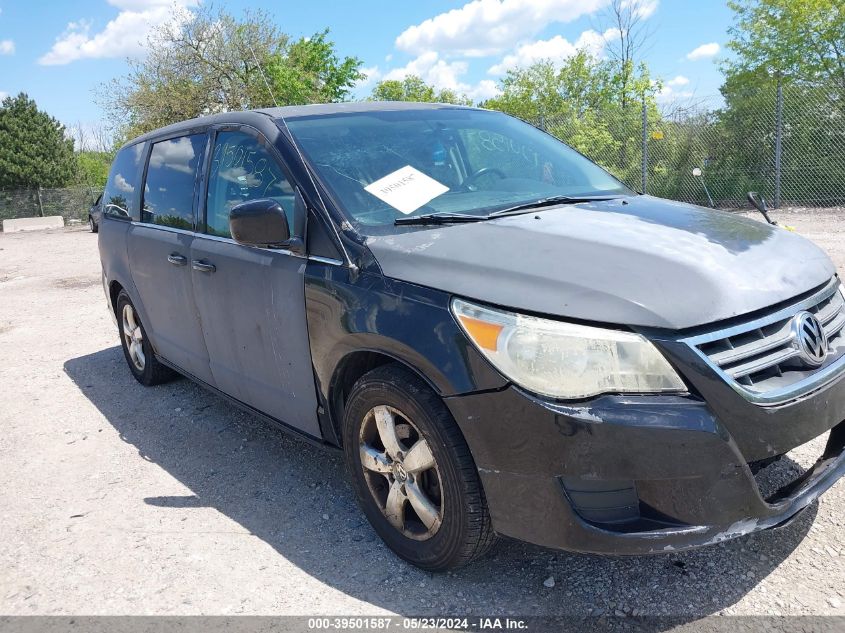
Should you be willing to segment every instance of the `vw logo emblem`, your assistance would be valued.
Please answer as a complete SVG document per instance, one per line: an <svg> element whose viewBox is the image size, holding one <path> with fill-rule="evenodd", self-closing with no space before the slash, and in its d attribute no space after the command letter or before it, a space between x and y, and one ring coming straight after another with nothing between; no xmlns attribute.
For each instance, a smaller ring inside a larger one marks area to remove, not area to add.
<svg viewBox="0 0 845 633"><path fill-rule="evenodd" d="M810 367L818 367L824 362L828 351L828 343L827 336L820 322L812 313L804 311L794 317L792 323L792 331L796 348L802 361Z"/></svg>
<svg viewBox="0 0 845 633"><path fill-rule="evenodd" d="M395 479L401 483L403 483L408 479L407 474L402 464L394 462L392 470Z"/></svg>

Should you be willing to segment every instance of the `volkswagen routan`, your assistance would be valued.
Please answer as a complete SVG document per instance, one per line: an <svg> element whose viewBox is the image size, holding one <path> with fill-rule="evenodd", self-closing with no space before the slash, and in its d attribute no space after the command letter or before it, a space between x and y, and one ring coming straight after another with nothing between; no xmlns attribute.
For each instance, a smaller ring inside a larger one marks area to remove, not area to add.
<svg viewBox="0 0 845 633"><path fill-rule="evenodd" d="M414 103L352 103L278 108L203 117L162 128L129 142L114 159L101 205L98 239L104 288L130 371L142 385L154 385L181 374L275 425L318 444L342 450L353 492L372 527L398 556L429 571L455 568L484 554L499 534L563 550L618 554L657 553L701 546L785 524L845 473L845 297L831 259L806 238L763 221L639 194L556 138L506 114L474 108ZM762 486L758 474L796 448L825 435L815 463L774 488Z"/></svg>

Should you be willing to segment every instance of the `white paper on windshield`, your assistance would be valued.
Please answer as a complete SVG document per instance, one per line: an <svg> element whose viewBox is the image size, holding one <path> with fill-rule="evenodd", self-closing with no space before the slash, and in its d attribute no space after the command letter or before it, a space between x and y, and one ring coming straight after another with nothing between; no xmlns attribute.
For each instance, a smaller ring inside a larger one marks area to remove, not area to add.
<svg viewBox="0 0 845 633"><path fill-rule="evenodd" d="M408 165L376 181L365 187L365 190L405 214L409 214L418 209L436 197L448 191L449 188L409 165Z"/></svg>

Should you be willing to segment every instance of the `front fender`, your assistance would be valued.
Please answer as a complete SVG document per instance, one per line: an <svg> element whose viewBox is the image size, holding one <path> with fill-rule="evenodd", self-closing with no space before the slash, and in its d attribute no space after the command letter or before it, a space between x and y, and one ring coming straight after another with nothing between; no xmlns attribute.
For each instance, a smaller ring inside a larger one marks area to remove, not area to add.
<svg viewBox="0 0 845 633"><path fill-rule="evenodd" d="M328 390L334 373L348 355L357 352L374 352L396 359L417 372L443 397L505 387L507 383L473 347L455 321L449 309L450 294L405 282L393 280L376 273L355 273L344 267L310 261L306 269L305 292L310 342L317 386L325 401L329 400Z"/></svg>

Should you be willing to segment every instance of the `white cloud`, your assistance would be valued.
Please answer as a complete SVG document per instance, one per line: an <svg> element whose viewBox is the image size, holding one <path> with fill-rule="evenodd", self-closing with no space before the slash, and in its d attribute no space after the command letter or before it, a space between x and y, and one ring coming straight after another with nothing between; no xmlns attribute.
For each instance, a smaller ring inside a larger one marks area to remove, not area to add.
<svg viewBox="0 0 845 633"><path fill-rule="evenodd" d="M484 79L474 86L463 92L475 102L483 101L499 94L500 90L498 85L495 81L488 79Z"/></svg>
<svg viewBox="0 0 845 633"><path fill-rule="evenodd" d="M690 90L680 89L689 84L690 80L686 77L682 75L677 75L676 77L664 83L663 87L656 93L656 101L663 103L669 103L689 99L694 96L694 92Z"/></svg>
<svg viewBox="0 0 845 633"><path fill-rule="evenodd" d="M659 0L625 0L623 3L623 8L636 3L636 15L641 19L648 19L657 9L659 4Z"/></svg>
<svg viewBox="0 0 845 633"><path fill-rule="evenodd" d="M0 101L2 101L10 95L7 92L1 91L0 91Z"/></svg>
<svg viewBox="0 0 845 633"><path fill-rule="evenodd" d="M364 78L358 81L356 85L358 87L367 87L381 80L382 74L378 66L369 67L361 68L360 71L364 76Z"/></svg>
<svg viewBox="0 0 845 633"><path fill-rule="evenodd" d="M115 183L118 188L126 193L130 193L134 192L134 186L130 184L127 180L122 174L118 173L115 177Z"/></svg>
<svg viewBox="0 0 845 633"><path fill-rule="evenodd" d="M429 51L412 60L403 67L393 69L386 73L383 78L387 80L400 80L409 75L415 75L420 77L426 82L431 84L437 89L445 89L456 90L461 83L458 77L466 73L468 66L467 62L463 61L448 62L440 58L437 52Z"/></svg>
<svg viewBox="0 0 845 633"><path fill-rule="evenodd" d="M397 37L395 44L398 49L419 55L432 51L443 53L455 53L470 57L491 55L507 50L518 42L535 34L552 23L558 22L567 23L594 12L606 4L608 0L473 0L459 8L443 13L408 28Z"/></svg>
<svg viewBox="0 0 845 633"><path fill-rule="evenodd" d="M14 54L15 50L15 43L11 40L0 40L0 55L10 55Z"/></svg>
<svg viewBox="0 0 845 633"><path fill-rule="evenodd" d="M93 25L91 21L82 19L68 24L66 29L56 40L52 48L37 61L43 65L64 65L83 58L107 58L142 55L147 37L154 28L173 18L173 7L184 8L198 5L199 0L108 0L110 4L122 10L115 18L109 21L101 31L91 34Z"/></svg>
<svg viewBox="0 0 845 633"><path fill-rule="evenodd" d="M180 138L162 143L156 144L155 149L159 151L151 152L149 165L156 168L165 167L189 174L194 172L189 163L195 158L195 154L192 143L188 137L180 137Z"/></svg>
<svg viewBox="0 0 845 633"><path fill-rule="evenodd" d="M692 98L694 95L694 91L675 91L672 87L666 86L655 95L656 100L661 103L669 103Z"/></svg>
<svg viewBox="0 0 845 633"><path fill-rule="evenodd" d="M500 62L489 68L488 73L494 75L505 74L508 70L518 67L525 67L541 60L548 59L558 63L576 54L579 50L583 50L594 56L599 56L604 48L609 38L617 32L613 29L609 29L603 34L590 30L583 32L573 44L558 34L549 40L539 40L519 46L514 52L505 56Z"/></svg>
<svg viewBox="0 0 845 633"><path fill-rule="evenodd" d="M720 51L720 45L714 42L700 45L686 55L686 58L693 61L713 57Z"/></svg>
<svg viewBox="0 0 845 633"><path fill-rule="evenodd" d="M400 80L409 75L414 75L418 76L437 90L447 89L467 96L474 101L484 100L498 94L499 90L495 82L491 80L482 80L473 86L461 80L468 70L468 63L464 61L447 61L441 58L437 52L431 51L418 56L403 67L393 69L383 74L381 78L387 80Z"/></svg>

